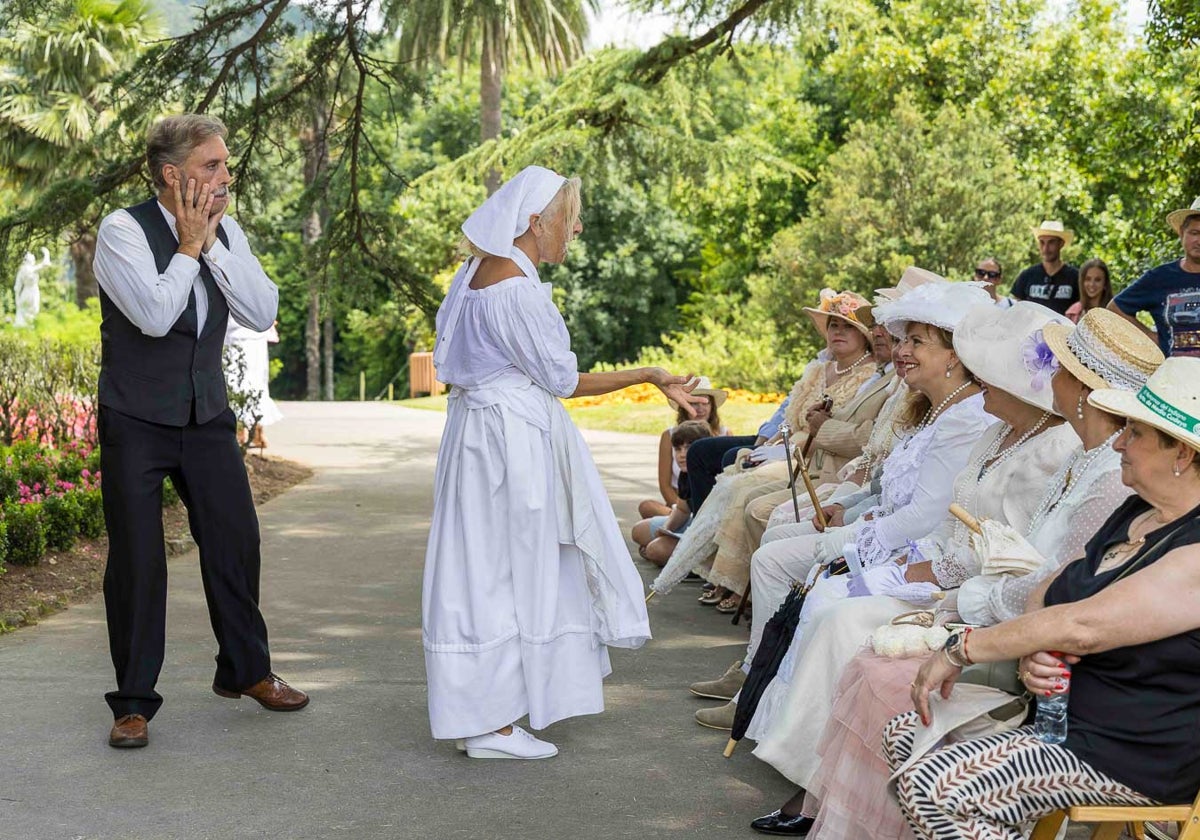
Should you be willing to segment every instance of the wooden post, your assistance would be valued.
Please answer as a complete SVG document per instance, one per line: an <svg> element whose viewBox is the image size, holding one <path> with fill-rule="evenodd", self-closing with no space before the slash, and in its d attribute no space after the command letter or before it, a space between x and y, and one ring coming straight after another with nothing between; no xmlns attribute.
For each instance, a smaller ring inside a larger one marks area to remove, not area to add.
<svg viewBox="0 0 1200 840"><path fill-rule="evenodd" d="M388 402L394 401L394 383L389 382L388 387Z"/></svg>
<svg viewBox="0 0 1200 840"><path fill-rule="evenodd" d="M365 371L360 371L359 385L359 389L360 401L365 401Z"/></svg>

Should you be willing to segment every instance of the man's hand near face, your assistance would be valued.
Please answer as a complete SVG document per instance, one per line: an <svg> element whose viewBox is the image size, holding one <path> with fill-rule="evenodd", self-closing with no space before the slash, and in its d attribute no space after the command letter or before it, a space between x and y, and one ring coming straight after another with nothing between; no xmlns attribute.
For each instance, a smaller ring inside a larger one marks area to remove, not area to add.
<svg viewBox="0 0 1200 840"><path fill-rule="evenodd" d="M176 230L179 241L178 251L199 260L201 253L207 251L215 234L215 226L221 215L216 216L214 222L210 217L214 200L207 182L198 188L196 179L188 179L186 192L177 178L173 184L175 192Z"/></svg>

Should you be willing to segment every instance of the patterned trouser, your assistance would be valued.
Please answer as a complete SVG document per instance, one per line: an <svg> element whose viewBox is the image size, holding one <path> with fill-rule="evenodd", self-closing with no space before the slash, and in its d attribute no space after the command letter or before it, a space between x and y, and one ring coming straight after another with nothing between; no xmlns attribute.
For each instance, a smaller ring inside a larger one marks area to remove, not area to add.
<svg viewBox="0 0 1200 840"><path fill-rule="evenodd" d="M949 745L926 754L899 777L896 788L900 806L916 836L928 840L1022 840L1022 824L1074 805L1152 805L1154 801L1087 765L1064 747L1042 743L1027 727ZM909 758L916 729L921 725L916 711L894 717L884 728L884 752L892 767L899 767Z"/></svg>

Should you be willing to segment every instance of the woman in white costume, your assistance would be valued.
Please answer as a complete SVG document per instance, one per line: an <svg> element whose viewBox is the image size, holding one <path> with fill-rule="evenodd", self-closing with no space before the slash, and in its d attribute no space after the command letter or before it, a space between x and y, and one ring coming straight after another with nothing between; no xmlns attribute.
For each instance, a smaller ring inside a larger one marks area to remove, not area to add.
<svg viewBox="0 0 1200 840"><path fill-rule="evenodd" d="M227 349L224 360L226 377L231 387L240 392L259 395L256 404L246 406L238 418L246 429L255 428L255 440L251 446L265 446L266 441L262 429L279 421L284 417L269 393L269 344L280 341L275 326L265 331L256 331L243 326L230 319L224 342ZM245 368L240 371L228 348L232 347L241 348ZM256 423L253 414L259 415ZM256 412L249 410L256 407Z"/></svg>
<svg viewBox="0 0 1200 840"><path fill-rule="evenodd" d="M469 757L533 759L552 757L558 749L512 724L528 714L531 727L539 730L561 719L603 711L602 680L611 670L606 646L638 648L651 636L641 585L592 458L558 398L601 394L639 383L653 383L678 404L693 404L685 379L653 367L608 373L579 373L564 321L537 273L537 263L562 263L571 240L581 231L579 182L540 167L528 167L505 184L470 216L462 228L472 254L455 277L437 316L437 343L434 354L439 380L453 385L436 469L434 506L423 584L423 632L432 734L436 739L463 739Z"/></svg>

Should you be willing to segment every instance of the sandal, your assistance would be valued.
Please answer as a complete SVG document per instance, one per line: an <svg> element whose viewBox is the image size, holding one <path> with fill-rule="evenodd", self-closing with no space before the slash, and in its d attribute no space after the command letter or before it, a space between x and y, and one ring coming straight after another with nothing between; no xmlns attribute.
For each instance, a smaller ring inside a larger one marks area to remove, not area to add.
<svg viewBox="0 0 1200 840"><path fill-rule="evenodd" d="M721 602L729 593L723 587L716 587L709 592L703 594L698 600L699 603L706 606L714 606Z"/></svg>
<svg viewBox="0 0 1200 840"><path fill-rule="evenodd" d="M741 602L741 596L731 593L716 605L716 611L723 614L732 614L736 612Z"/></svg>

